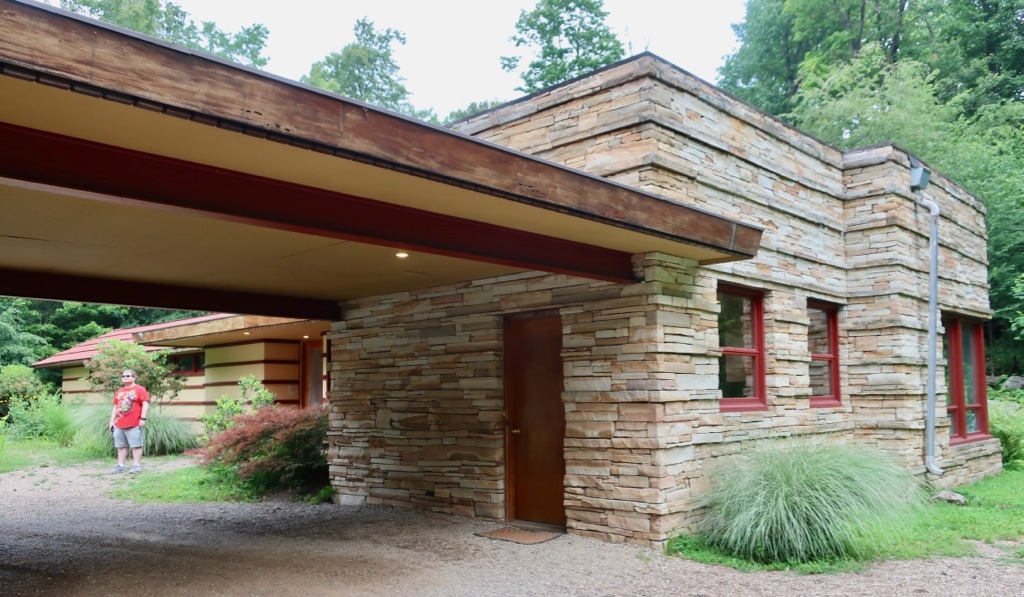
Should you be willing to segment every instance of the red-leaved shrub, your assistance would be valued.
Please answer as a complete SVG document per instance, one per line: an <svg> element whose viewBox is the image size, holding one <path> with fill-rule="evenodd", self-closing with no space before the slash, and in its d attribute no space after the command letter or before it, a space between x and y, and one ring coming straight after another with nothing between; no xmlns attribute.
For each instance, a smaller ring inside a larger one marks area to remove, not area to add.
<svg viewBox="0 0 1024 597"><path fill-rule="evenodd" d="M235 417L233 426L217 434L198 452L200 464L211 466L223 466L231 468L244 483L259 491L324 486L328 481L328 467L326 457L326 434L328 427L327 408L323 405L305 409L299 409L268 405L251 414Z"/></svg>

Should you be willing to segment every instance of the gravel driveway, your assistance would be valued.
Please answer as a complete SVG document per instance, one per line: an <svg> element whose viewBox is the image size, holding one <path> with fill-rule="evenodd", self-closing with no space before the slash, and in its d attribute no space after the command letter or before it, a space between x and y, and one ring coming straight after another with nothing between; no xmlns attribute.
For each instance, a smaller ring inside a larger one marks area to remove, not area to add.
<svg viewBox="0 0 1024 597"><path fill-rule="evenodd" d="M92 465L63 468L43 467L0 475L0 595L134 595L298 595L420 595L567 595L592 596L627 595L734 596L754 595L849 596L1024 596L1024 565L1005 561L1005 551L981 545L981 557L882 563L863 573L805 576L779 572L746 573L663 556L657 551L567 535L545 543L525 545L477 537L474 533L501 527L499 523L409 511L270 501L256 504L133 504L104 495L113 484L134 482ZM146 459L144 474L182 464L181 460Z"/></svg>

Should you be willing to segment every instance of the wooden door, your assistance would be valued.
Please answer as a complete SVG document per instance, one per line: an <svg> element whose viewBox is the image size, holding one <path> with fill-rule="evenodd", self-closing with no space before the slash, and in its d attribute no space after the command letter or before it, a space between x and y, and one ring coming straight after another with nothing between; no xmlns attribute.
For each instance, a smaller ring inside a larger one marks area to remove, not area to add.
<svg viewBox="0 0 1024 597"><path fill-rule="evenodd" d="M562 329L560 316L556 313L546 313L512 317L505 321L505 392L507 419L506 436L509 496L509 518L564 526L566 519L563 501L565 466L564 453L565 413L562 401L563 377L561 353Z"/></svg>
<svg viewBox="0 0 1024 597"><path fill-rule="evenodd" d="M303 342L300 363L301 374L300 381L300 406L306 408L321 404L325 400L324 389L324 367L323 338Z"/></svg>

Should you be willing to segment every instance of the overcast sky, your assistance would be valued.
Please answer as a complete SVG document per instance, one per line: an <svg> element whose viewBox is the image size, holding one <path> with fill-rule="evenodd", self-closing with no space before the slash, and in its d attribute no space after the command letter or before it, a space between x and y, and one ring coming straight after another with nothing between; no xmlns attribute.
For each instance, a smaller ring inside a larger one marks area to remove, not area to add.
<svg viewBox="0 0 1024 597"><path fill-rule="evenodd" d="M509 100L524 94L514 89L522 83L518 76L500 70L500 57L518 52L509 40L521 10L534 8L537 0L294 0L173 0L197 21L212 20L222 29L235 32L242 26L262 22L270 31L265 54L270 60L265 70L294 80L309 72L310 65L353 41L353 24L365 15L379 30L390 28L404 32L408 43L395 46L395 57L416 109L433 108L440 118L475 101L494 99ZM724 56L735 50L736 42L730 25L743 20L746 0L604 0L607 22L627 48L627 55L647 50L712 83Z"/></svg>

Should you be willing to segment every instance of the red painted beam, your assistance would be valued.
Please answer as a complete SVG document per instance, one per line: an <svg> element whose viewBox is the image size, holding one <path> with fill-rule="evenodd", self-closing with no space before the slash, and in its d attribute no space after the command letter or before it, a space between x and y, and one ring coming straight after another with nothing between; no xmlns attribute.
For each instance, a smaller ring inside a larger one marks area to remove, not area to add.
<svg viewBox="0 0 1024 597"><path fill-rule="evenodd" d="M543 271L562 273L622 283L635 283L630 253L623 252L300 185L68 137L0 122L0 177L96 193L143 204L301 233L336 238Z"/></svg>
<svg viewBox="0 0 1024 597"><path fill-rule="evenodd" d="M160 308L178 309L336 321L341 320L341 309L337 302L327 300L208 289L129 281L100 279L82 276L37 272L0 268L0 296L17 296L48 300L72 300L86 302Z"/></svg>

